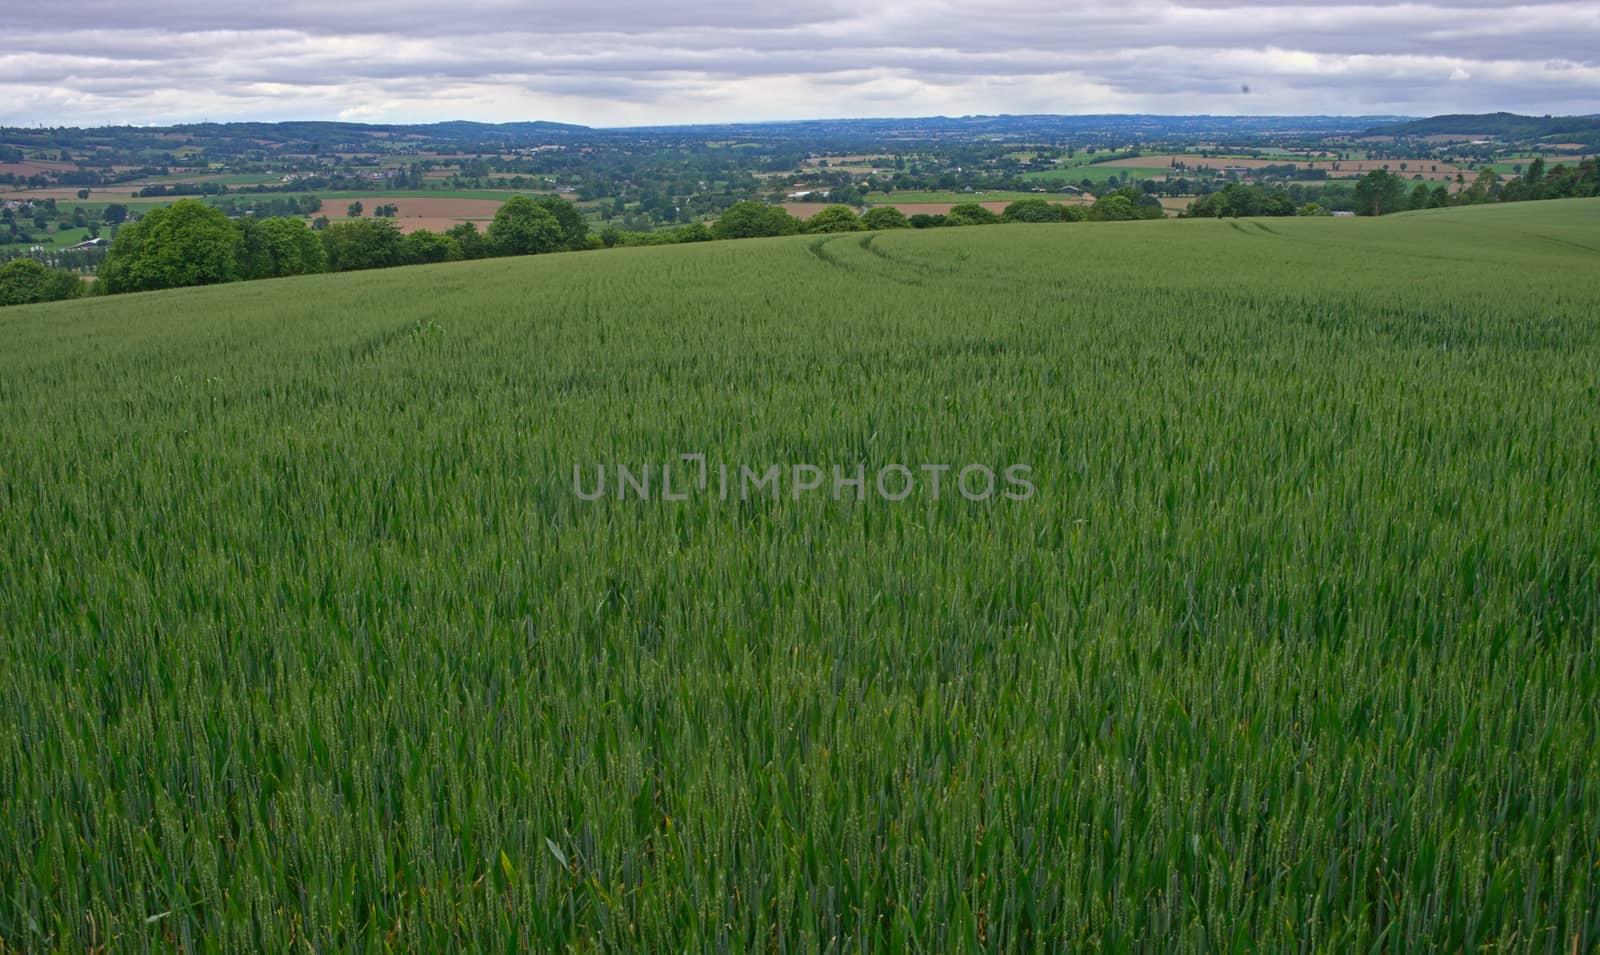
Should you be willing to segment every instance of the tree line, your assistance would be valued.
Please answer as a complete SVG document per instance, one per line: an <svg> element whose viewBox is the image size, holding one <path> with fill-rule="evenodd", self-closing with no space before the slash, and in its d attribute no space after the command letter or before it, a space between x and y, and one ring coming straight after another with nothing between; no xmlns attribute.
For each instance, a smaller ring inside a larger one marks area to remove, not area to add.
<svg viewBox="0 0 1600 955"><path fill-rule="evenodd" d="M303 219L285 216L231 218L216 207L185 199L122 226L106 255L89 294L110 294L225 283L245 280L549 252L589 247L588 227L580 212L570 202L552 197L533 199L520 195L504 203L484 234L472 223L461 223L444 234L422 229L405 235L392 218L356 219L313 230ZM0 303L11 304L56 300L83 294L82 283L71 273L29 258L7 263Z"/></svg>
<svg viewBox="0 0 1600 955"><path fill-rule="evenodd" d="M1542 158L1533 160L1521 175L1506 181L1491 167L1482 168L1469 186L1463 174L1457 173L1454 191L1447 182L1430 183L1411 180L1385 170L1373 170L1355 182L1353 191L1354 211L1363 216L1379 216L1396 212L1488 203L1600 196L1600 161L1591 158L1574 167L1559 165L1548 171ZM1192 202L1183 215L1191 217L1229 217L1315 215L1325 210L1313 201L1297 207L1284 189L1235 183Z"/></svg>
<svg viewBox="0 0 1600 955"><path fill-rule="evenodd" d="M796 218L782 207L749 200L732 205L712 226L694 223L659 232L623 232L610 228L595 236L575 204L557 197L514 196L502 205L484 233L473 223L460 223L442 234L423 229L404 235L392 217L354 218L313 228L297 216L229 216L217 207L186 198L121 226L88 294L114 294L279 277L564 251L815 233L982 225L1010 222L1109 221L1160 218L1160 203L1131 186L1101 197L1091 206L1069 206L1039 198L1019 200L999 214L975 202L956 205L945 214L908 216L891 206L874 207L859 215L849 206L833 204L807 219ZM29 259L15 267L15 289L6 293L5 305L82 295L82 283L71 273Z"/></svg>
<svg viewBox="0 0 1600 955"><path fill-rule="evenodd" d="M577 250L803 234L1033 222L1121 221L1163 217L1158 200L1130 185L1102 196L1089 206L1069 206L1037 197L1012 202L999 214L976 202L955 205L947 213L907 215L891 206L876 206L860 214L847 205L832 205L803 220L780 206L745 200L730 207L710 226L697 222L661 232L624 232L609 228L593 236L584 217L572 202L556 197L514 196L501 206L484 233L468 221L439 234L425 229L404 235L392 217L356 218L315 229L296 216L230 217L218 208L188 198L123 225L105 256L90 294L112 294L287 276ZM1600 195L1596 160L1546 171L1543 160L1535 160L1522 175L1504 183L1492 169L1482 170L1473 184L1452 193L1446 184L1417 183L1408 194L1405 179L1380 169L1357 181L1354 192L1358 212L1368 215L1451 205ZM0 305L50 301L84 294L84 284L71 272L26 257L0 265ZM1283 189L1234 183L1191 204L1186 216L1281 216L1321 213L1314 202L1297 208Z"/></svg>
<svg viewBox="0 0 1600 955"><path fill-rule="evenodd" d="M831 205L807 219L794 218L783 207L751 201L741 202L727 209L709 230L711 238L722 239L909 228L935 228L1022 222L1124 221L1161 218L1164 214L1159 201L1132 186L1102 196L1090 205L1067 205L1041 198L1018 199L998 213L977 202L957 204L944 214L921 213L908 216L893 206L875 206L859 215L847 205Z"/></svg>

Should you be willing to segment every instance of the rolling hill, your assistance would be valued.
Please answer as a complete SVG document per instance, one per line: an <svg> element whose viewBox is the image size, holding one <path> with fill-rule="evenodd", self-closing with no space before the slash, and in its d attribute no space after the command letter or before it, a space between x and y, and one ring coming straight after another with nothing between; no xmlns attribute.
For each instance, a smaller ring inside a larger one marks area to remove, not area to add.
<svg viewBox="0 0 1600 955"><path fill-rule="evenodd" d="M1494 136L1517 140L1533 140L1556 137L1565 137L1581 143L1592 144L1600 142L1600 117L1534 117L1501 112L1489 114L1451 114L1378 126L1368 131L1370 135L1410 136L1453 135Z"/></svg>
<svg viewBox="0 0 1600 955"><path fill-rule="evenodd" d="M737 950L1053 948L1543 949L1593 943L1600 802L1594 701L1600 697L1600 391L1600 199L1474 207L1390 217L995 226L708 243L330 275L13 308L0 316L0 941L18 950L171 947L196 938L220 950Z"/></svg>

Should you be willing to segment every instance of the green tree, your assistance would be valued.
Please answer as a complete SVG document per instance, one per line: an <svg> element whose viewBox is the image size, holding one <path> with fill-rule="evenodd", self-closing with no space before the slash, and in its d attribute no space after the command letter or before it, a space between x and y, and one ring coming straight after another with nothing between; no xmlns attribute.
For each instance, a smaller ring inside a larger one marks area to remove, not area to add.
<svg viewBox="0 0 1600 955"><path fill-rule="evenodd" d="M1089 218L1094 221L1126 221L1138 218L1138 213L1133 201L1119 191L1098 198L1089 210Z"/></svg>
<svg viewBox="0 0 1600 955"><path fill-rule="evenodd" d="M0 266L0 306L38 303L72 298L82 294L82 281L74 274L64 270L52 269L33 259L24 257L12 260Z"/></svg>
<svg viewBox="0 0 1600 955"><path fill-rule="evenodd" d="M240 266L241 277L248 279L268 278L328 272L327 252L319 236L298 218L276 217L264 219L247 218L239 221L243 237Z"/></svg>
<svg viewBox="0 0 1600 955"><path fill-rule="evenodd" d="M743 201L735 204L723 212L713 227L713 234L719 239L763 237L795 234L800 231L800 223L783 208L752 201Z"/></svg>
<svg viewBox="0 0 1600 955"><path fill-rule="evenodd" d="M863 204L864 198L860 189L852 184L846 184L829 189L828 198L832 202L853 207Z"/></svg>
<svg viewBox="0 0 1600 955"><path fill-rule="evenodd" d="M488 241L474 222L463 222L451 227L445 234L456 242L461 251L463 259L474 260L488 257L493 253Z"/></svg>
<svg viewBox="0 0 1600 955"><path fill-rule="evenodd" d="M1537 157L1530 163L1526 174L1523 178L1528 186L1536 190L1543 180L1546 169L1546 163L1542 157Z"/></svg>
<svg viewBox="0 0 1600 955"><path fill-rule="evenodd" d="M347 218L358 218L362 216L363 212L363 205L359 200L349 204L347 208Z"/></svg>
<svg viewBox="0 0 1600 955"><path fill-rule="evenodd" d="M334 224L319 234L327 255L329 270L338 272L390 267L400 265L404 262L402 233L397 225L390 219L359 219Z"/></svg>
<svg viewBox="0 0 1600 955"><path fill-rule="evenodd" d="M402 257L405 264L427 264L460 260L463 256L460 244L450 236L423 229L411 233L405 236L402 243Z"/></svg>
<svg viewBox="0 0 1600 955"><path fill-rule="evenodd" d="M1226 210L1221 215L1233 217L1254 217L1262 214L1263 198L1260 188L1239 183L1230 183L1223 188L1219 194L1223 201Z"/></svg>
<svg viewBox="0 0 1600 955"><path fill-rule="evenodd" d="M589 231L588 223L581 211L570 201L556 196L542 196L535 200L536 204L552 215L560 225L564 236L563 244L566 249L579 250L586 248Z"/></svg>
<svg viewBox="0 0 1600 955"><path fill-rule="evenodd" d="M1472 204L1482 203L1492 201L1500 191L1500 178L1497 172L1488 165L1480 170L1473 183L1462 196L1463 201Z"/></svg>
<svg viewBox="0 0 1600 955"><path fill-rule="evenodd" d="M994 224L1001 222L1000 216L976 202L959 204L952 207L945 217L945 225L950 226L985 225Z"/></svg>
<svg viewBox="0 0 1600 955"><path fill-rule="evenodd" d="M567 239L560 223L554 215L527 196L512 196L496 213L488 229L488 241L499 255L538 254L557 251Z"/></svg>
<svg viewBox="0 0 1600 955"><path fill-rule="evenodd" d="M1354 197L1358 213L1369 216L1380 216L1403 208L1405 201L1405 184L1403 179L1382 170L1374 170L1361 178L1355 186Z"/></svg>
<svg viewBox="0 0 1600 955"><path fill-rule="evenodd" d="M1431 199L1431 191L1425 183L1418 183L1411 192L1408 204L1410 210L1428 209Z"/></svg>
<svg viewBox="0 0 1600 955"><path fill-rule="evenodd" d="M1266 195L1261 205L1261 214L1267 216L1288 217L1296 215L1296 208L1292 200L1287 193L1280 189ZM1159 208L1159 199L1156 203L1156 207ZM1163 209L1160 216L1166 215ZM1156 218L1156 216L1146 216L1150 218Z"/></svg>
<svg viewBox="0 0 1600 955"><path fill-rule="evenodd" d="M1130 183L1110 193L1100 196L1088 212L1088 218L1103 221L1120 221L1124 219L1159 219L1166 216L1158 198L1141 187ZM1294 207L1286 201L1275 204L1271 210L1266 209L1266 196L1260 186L1248 186L1238 183L1231 183L1221 192L1223 209L1215 214L1231 216L1273 214L1291 215ZM1126 204L1110 201L1117 197L1127 200Z"/></svg>
<svg viewBox="0 0 1600 955"><path fill-rule="evenodd" d="M1181 216L1187 218L1220 218L1226 215L1228 208L1226 197L1220 192L1214 192L1191 201Z"/></svg>
<svg viewBox="0 0 1600 955"><path fill-rule="evenodd" d="M98 283L105 292L116 293L232 282L240 278L239 263L242 240L241 230L220 211L193 200L181 200L170 207L153 209L138 221L122 226L99 271Z"/></svg>
<svg viewBox="0 0 1600 955"><path fill-rule="evenodd" d="M682 243L709 241L715 238L713 233L704 223L696 222L675 228L671 233L675 242Z"/></svg>
<svg viewBox="0 0 1600 955"><path fill-rule="evenodd" d="M1013 202L1006 207L1000 218L1007 222L1063 222L1065 206L1042 199L1024 199Z"/></svg>
<svg viewBox="0 0 1600 955"><path fill-rule="evenodd" d="M869 209L862 215L860 220L864 228L871 230L903 229L911 227L910 221L904 213L892 206L877 206Z"/></svg>
<svg viewBox="0 0 1600 955"><path fill-rule="evenodd" d="M804 231L808 233L834 233L860 231L864 228L860 220L848 205L831 205L818 212L804 222Z"/></svg>

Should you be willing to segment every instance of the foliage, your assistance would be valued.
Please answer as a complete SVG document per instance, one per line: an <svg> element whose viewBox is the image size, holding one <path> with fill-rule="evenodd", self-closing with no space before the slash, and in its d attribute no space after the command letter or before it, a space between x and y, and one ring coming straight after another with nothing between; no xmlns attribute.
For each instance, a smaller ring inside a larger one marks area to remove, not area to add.
<svg viewBox="0 0 1600 955"><path fill-rule="evenodd" d="M804 222L803 231L814 234L819 234L860 231L864 228L862 221L858 218L853 209L845 205L831 205L819 211Z"/></svg>
<svg viewBox="0 0 1600 955"><path fill-rule="evenodd" d="M1000 216L978 203L962 203L954 206L945 214L944 225L951 226L988 225L1000 222Z"/></svg>
<svg viewBox="0 0 1600 955"><path fill-rule="evenodd" d="M869 230L880 230L910 228L911 224L905 214L893 206L876 206L868 209L860 218L862 226Z"/></svg>
<svg viewBox="0 0 1600 955"><path fill-rule="evenodd" d="M169 207L150 210L139 221L122 225L97 277L105 292L116 293L224 283L240 279L239 257L243 238L240 230L219 211L194 200L183 200Z"/></svg>
<svg viewBox="0 0 1600 955"><path fill-rule="evenodd" d="M1369 216L1378 216L1403 209L1406 194L1404 178L1382 170L1373 170L1360 179L1355 188L1355 196L1358 214Z"/></svg>
<svg viewBox="0 0 1600 955"><path fill-rule="evenodd" d="M208 200L208 204L218 208L230 217L251 216L263 218L272 217L295 217L312 215L321 211L324 202L314 195L256 196Z"/></svg>
<svg viewBox="0 0 1600 955"><path fill-rule="evenodd" d="M1522 201L1590 197L1600 196L1600 159L1590 158L1574 166L1559 165L1548 171L1544 159L1535 159L1521 176L1505 184L1500 193L1501 201Z"/></svg>
<svg viewBox="0 0 1600 955"><path fill-rule="evenodd" d="M570 250L580 250L587 247L589 228L587 220L572 202L556 196L542 196L535 199L536 204L552 215L560 225L563 235L563 246Z"/></svg>
<svg viewBox="0 0 1600 955"><path fill-rule="evenodd" d="M461 251L463 259L472 260L490 257L493 253L493 249L488 239L479 230L476 224L471 222L463 222L451 227L445 234L456 242Z"/></svg>
<svg viewBox="0 0 1600 955"><path fill-rule="evenodd" d="M712 241L715 237L712 230L702 223L693 223L673 229L648 232L628 232L612 229L606 230L599 239L603 248L621 247L641 247Z"/></svg>
<svg viewBox="0 0 1600 955"><path fill-rule="evenodd" d="M1191 202L1184 216L1198 218L1247 217L1282 217L1296 215L1298 211L1287 190L1280 187L1270 188L1257 184L1230 183L1222 189Z"/></svg>
<svg viewBox="0 0 1600 955"><path fill-rule="evenodd" d="M1100 196L1088 209L1087 218L1092 221L1124 221L1140 219L1158 219L1164 216L1159 200L1134 186L1126 186Z"/></svg>
<svg viewBox="0 0 1600 955"><path fill-rule="evenodd" d="M1113 193L1098 198L1091 206L1089 216L1092 221L1125 221L1137 218L1137 211L1132 201L1125 194Z"/></svg>
<svg viewBox="0 0 1600 955"><path fill-rule="evenodd" d="M723 212L712 228L713 234L719 239L767 237L795 234L800 231L800 223L783 208L752 201L736 203Z"/></svg>
<svg viewBox="0 0 1600 955"><path fill-rule="evenodd" d="M1043 199L1025 199L1010 203L1000 217L1007 222L1060 222L1065 220L1065 206L1059 203L1050 202Z"/></svg>
<svg viewBox="0 0 1600 955"><path fill-rule="evenodd" d="M567 235L555 215L528 196L513 196L498 209L488 229L488 240L498 255L522 255L555 252L567 241Z"/></svg>
<svg viewBox="0 0 1600 955"><path fill-rule="evenodd" d="M462 260L463 256L461 245L455 238L424 229L420 229L404 236L402 243L402 258L405 264L428 264Z"/></svg>
<svg viewBox="0 0 1600 955"><path fill-rule="evenodd" d="M340 272L392 267L405 263L403 236L399 227L391 218L373 218L369 219L353 219L332 224L319 234L326 251L329 270Z"/></svg>
<svg viewBox="0 0 1600 955"><path fill-rule="evenodd" d="M1563 139L1586 138L1591 142L1600 142L1600 117L1536 117L1501 112L1488 114L1455 114L1438 116L1379 127L1370 132L1379 135L1424 137L1443 134L1464 135L1478 137L1489 135L1510 139Z"/></svg>
<svg viewBox="0 0 1600 955"><path fill-rule="evenodd" d="M143 198L177 196L221 195L227 192L226 186L211 182L197 183L157 184L144 187L137 191L137 196Z"/></svg>
<svg viewBox="0 0 1600 955"><path fill-rule="evenodd" d="M276 217L264 219L245 218L239 221L243 239L240 254L239 274L242 279L258 279L328 272L328 255L321 238L299 218Z"/></svg>
<svg viewBox="0 0 1600 955"><path fill-rule="evenodd" d="M76 274L63 270L50 268L32 258L22 257L0 264L0 306L27 304L55 301L72 298L82 294L82 282Z"/></svg>
<svg viewBox="0 0 1600 955"><path fill-rule="evenodd" d="M710 241L716 238L713 231L703 223L696 222L679 227L669 231L676 241L681 243Z"/></svg>

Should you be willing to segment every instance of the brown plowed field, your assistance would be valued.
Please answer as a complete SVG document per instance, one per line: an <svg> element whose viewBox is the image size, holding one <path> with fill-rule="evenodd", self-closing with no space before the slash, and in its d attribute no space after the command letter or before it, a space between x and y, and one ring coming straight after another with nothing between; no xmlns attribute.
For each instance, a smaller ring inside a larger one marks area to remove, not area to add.
<svg viewBox="0 0 1600 955"><path fill-rule="evenodd" d="M65 163L57 161L46 161L28 160L23 162L11 163L0 163L0 174L8 174L24 176L31 176L42 173L61 172L69 172L77 168L75 163Z"/></svg>
<svg viewBox="0 0 1600 955"><path fill-rule="evenodd" d="M399 211L394 220L403 232L408 233L422 229L442 232L463 221L477 221L481 231L503 203L496 199L437 197L392 197L376 195L359 199L363 206L363 217L371 217L374 210L383 205L394 204ZM354 200L346 199L325 199L321 214L336 222L345 220L345 211Z"/></svg>

